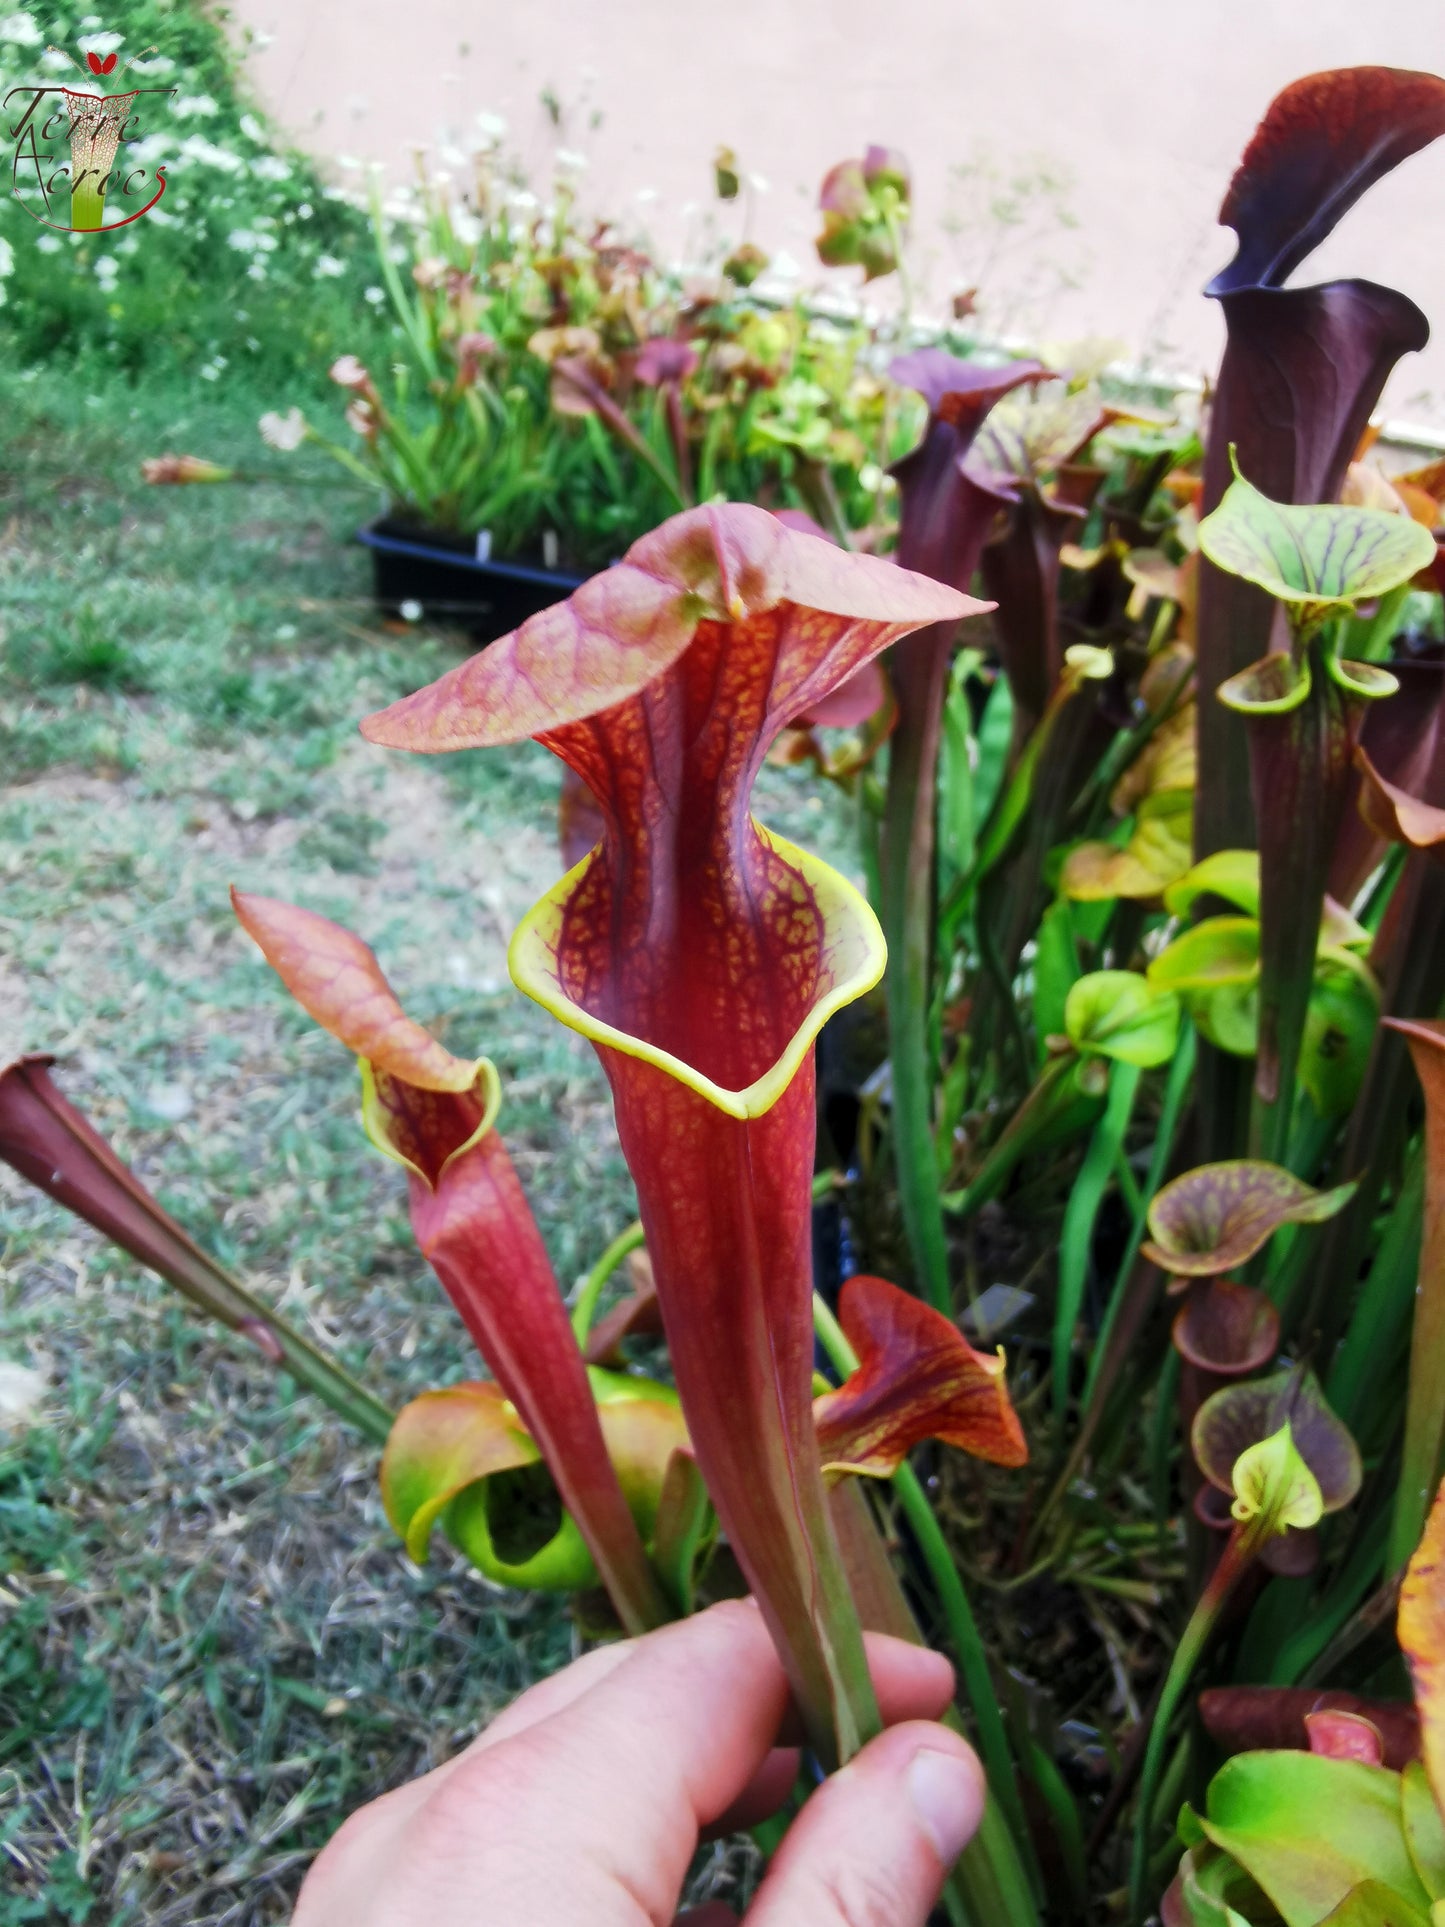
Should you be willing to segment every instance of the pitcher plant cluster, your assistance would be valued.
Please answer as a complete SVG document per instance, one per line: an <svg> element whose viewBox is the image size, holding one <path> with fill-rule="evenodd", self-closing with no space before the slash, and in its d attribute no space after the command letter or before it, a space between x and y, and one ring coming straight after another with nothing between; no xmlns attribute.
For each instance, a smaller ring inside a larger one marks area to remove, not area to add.
<svg viewBox="0 0 1445 1927"><path fill-rule="evenodd" d="M392 1412L176 1227L30 1057L0 1078L0 1156L183 1291L378 1444L385 1511L414 1560L443 1538L496 1584L569 1593L589 1634L635 1633L743 1587L755 1594L785 1663L818 1769L842 1765L879 1726L861 1639L871 1625L947 1644L991 1787L987 1818L944 1896L951 1921L1430 1926L1445 1905L1445 631L1445 465L1382 464L1369 423L1391 369L1428 331L1406 296L1364 280L1296 287L1289 278L1373 182L1445 131L1445 79L1361 67L1307 77L1271 103L1220 210L1238 251L1214 283L1229 344L1201 419L1185 423L1039 360L965 360L934 344L894 356L886 381L914 398L886 518L859 532L832 480L785 501L729 501L686 427L710 346L686 325L630 342L609 371L601 324L637 327L622 286L558 240L557 290L592 274L598 327L559 314L551 342L528 338L556 404L623 449L641 429L612 421L619 376L648 390L660 440L634 453L677 508L568 598L360 726L378 752L442 755L535 739L566 766L560 826L571 866L511 936L514 985L596 1050L639 1204L569 1303L504 1142L506 1091L487 1057L459 1058L407 1015L364 939L304 907L238 889L235 915L293 998L357 1060L364 1134L404 1175L415 1242L471 1339L458 1379ZM870 279L906 273L911 178L901 155L874 146L826 178L819 254ZM435 274L413 270L415 345L482 409L496 340L475 341L471 301L510 299L537 259L448 264L443 232ZM751 815L752 786L768 758L844 794L857 826L859 886ZM341 371L379 447L390 409L361 367ZM817 1219L846 1224L841 1281L814 1271ZM842 1108L819 1104L837 1049L866 1058ZM737 164L722 153L719 196L739 195Z"/></svg>

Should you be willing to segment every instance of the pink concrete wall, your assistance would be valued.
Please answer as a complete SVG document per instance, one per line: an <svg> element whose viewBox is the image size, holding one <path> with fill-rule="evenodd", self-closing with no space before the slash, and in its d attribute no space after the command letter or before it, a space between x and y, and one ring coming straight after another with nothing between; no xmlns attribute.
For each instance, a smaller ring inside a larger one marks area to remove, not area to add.
<svg viewBox="0 0 1445 1927"><path fill-rule="evenodd" d="M678 0L560 0L529 6L481 0L231 0L233 22L258 34L247 59L259 95L301 143L326 158L378 159L400 170L412 145L464 142L479 110L506 116L513 140L544 179L559 145L588 155L587 195L603 207L634 216L667 254L700 247L711 193L711 153L723 141L769 186L752 209L753 239L796 260L805 286L818 277L811 247L817 184L828 163L874 140L902 147L914 168L920 284L937 306L956 288L982 283L983 312L1000 330L1048 340L1113 337L1132 359L1201 374L1218 359L1219 322L1197 288L1228 255L1230 238L1213 219L1231 169L1268 98L1288 80L1321 67L1368 62L1445 69L1445 5L1430 0L1112 0L1100 7L1059 0L735 0L705 8ZM1445 425L1445 141L1374 190L1311 264L1307 279L1347 272L1389 281L1409 292L1438 321L1437 343L1398 373L1386 398L1390 415ZM1004 179L1043 170L1067 182L1062 191L1026 193L1019 227L989 217L987 188L950 177L956 164L981 161ZM538 105L545 87L568 109L560 132Z"/></svg>

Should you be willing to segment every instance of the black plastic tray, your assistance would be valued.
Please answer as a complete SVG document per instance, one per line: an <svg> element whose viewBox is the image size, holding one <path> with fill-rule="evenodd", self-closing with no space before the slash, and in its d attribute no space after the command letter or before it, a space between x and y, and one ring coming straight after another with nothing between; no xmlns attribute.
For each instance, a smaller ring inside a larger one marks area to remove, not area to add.
<svg viewBox="0 0 1445 1927"><path fill-rule="evenodd" d="M391 517L380 517L357 531L356 539L372 553L376 602L390 615L400 615L403 604L416 603L428 619L464 626L478 641L489 641L509 632L536 612L566 598L587 577L525 563L477 558L473 539L422 530Z"/></svg>

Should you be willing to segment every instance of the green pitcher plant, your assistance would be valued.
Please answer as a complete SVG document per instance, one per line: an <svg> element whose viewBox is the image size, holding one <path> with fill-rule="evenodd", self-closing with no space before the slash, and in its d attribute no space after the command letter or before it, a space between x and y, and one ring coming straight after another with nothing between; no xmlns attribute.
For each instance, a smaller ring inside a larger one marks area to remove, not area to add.
<svg viewBox="0 0 1445 1927"><path fill-rule="evenodd" d="M1396 1632L1413 1681L1419 1731L1402 1764L1386 1766L1384 1737L1363 1702L1361 1712L1317 1712L1306 1717L1307 1749L1244 1751L1231 1758L1210 1782L1202 1811L1185 1804L1178 1827L1186 1852L1163 1906L1164 1919L1181 1927L1235 1927L1242 1921L1316 1927L1327 1921L1343 1927L1431 1927L1445 1904L1445 1499L1438 1494L1400 1590Z"/></svg>
<svg viewBox="0 0 1445 1927"><path fill-rule="evenodd" d="M1351 765L1365 705L1396 693L1396 678L1375 663L1346 661L1339 652L1338 619L1364 601L1398 588L1434 560L1431 534L1407 517L1342 504L1298 507L1269 500L1235 466L1235 479L1216 508L1199 526L1199 547L1215 566L1264 589L1285 609L1291 639L1289 651L1267 655L1222 683L1217 695L1246 722L1260 851L1259 1009L1255 1089L1260 1108L1257 1141L1261 1154L1282 1160L1288 1149L1293 1100L1313 979L1313 961L1333 846L1347 798Z"/></svg>

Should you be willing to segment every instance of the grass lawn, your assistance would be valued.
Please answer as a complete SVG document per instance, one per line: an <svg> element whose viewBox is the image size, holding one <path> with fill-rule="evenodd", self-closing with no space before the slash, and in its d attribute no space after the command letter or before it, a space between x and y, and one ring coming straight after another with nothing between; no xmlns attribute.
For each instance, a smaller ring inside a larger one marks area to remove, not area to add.
<svg viewBox="0 0 1445 1927"><path fill-rule="evenodd" d="M503 1126L563 1280L570 1284L635 1211L593 1054L512 989L504 945L520 914L561 869L554 838L556 764L536 746L426 760L375 751L356 736L355 720L457 661L461 638L381 627L368 601L368 560L344 538L371 505L318 466L264 454L253 423L279 397L176 384L88 393L83 373L0 382L0 1063L24 1048L55 1051L60 1082L191 1231L392 1402L477 1371L460 1325L411 1245L401 1176L360 1138L351 1059L293 1006L230 916L227 883L294 898L349 923L372 941L409 1008L460 1053L492 1055L507 1090ZM198 1927L284 1921L308 1858L353 1806L447 1756L506 1698L569 1656L575 1635L562 1603L499 1593L442 1550L423 1572L407 1561L379 1510L373 1452L247 1349L198 1324L178 1298L0 1168L0 1359L43 1366L51 1385L38 1422L0 1437L0 1927L36 1920ZM767 771L759 812L788 834L846 857L845 830L800 774ZM145 489L138 459L172 449L273 468L278 479L244 487ZM735 1893L746 1858L721 1847L699 1861L697 1894Z"/></svg>

